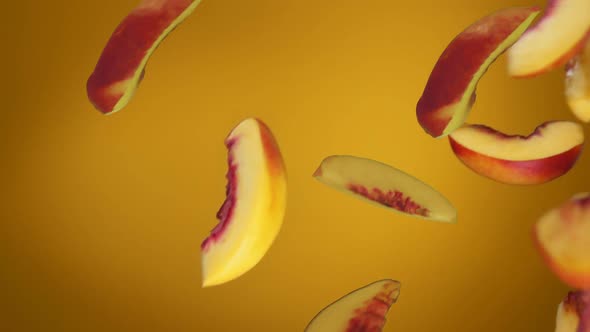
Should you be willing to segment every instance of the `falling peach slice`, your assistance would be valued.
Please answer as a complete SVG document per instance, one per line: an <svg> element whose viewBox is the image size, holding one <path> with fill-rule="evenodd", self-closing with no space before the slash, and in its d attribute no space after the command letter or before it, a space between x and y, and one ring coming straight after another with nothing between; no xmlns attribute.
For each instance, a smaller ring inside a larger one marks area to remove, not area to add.
<svg viewBox="0 0 590 332"><path fill-rule="evenodd" d="M430 220L446 222L456 222L456 211L452 204L442 195L430 186L408 174L390 166L374 160L352 156L340 155L325 158L315 172L313 176L319 181L331 187L380 206L408 215Z"/></svg>
<svg viewBox="0 0 590 332"><path fill-rule="evenodd" d="M589 38L583 50L572 59L568 63L566 67L565 94L568 105L576 117L583 122L590 122L590 40Z"/></svg>
<svg viewBox="0 0 590 332"><path fill-rule="evenodd" d="M533 230L533 235L536 245L549 268L566 284L573 288L590 290L590 193L579 193L560 206L545 213L536 224Z"/></svg>
<svg viewBox="0 0 590 332"><path fill-rule="evenodd" d="M202 0L143 0L118 26L109 39L92 73L87 82L87 92L89 99L98 110L105 114L114 113L125 107L133 96L145 73L145 67L151 55L167 35L171 32L193 12Z"/></svg>
<svg viewBox="0 0 590 332"><path fill-rule="evenodd" d="M449 136L451 146L456 156L468 167L476 173L502 183L511 184L528 185L545 183L565 174L574 166L582 150L584 139L583 129L579 124L568 121L551 121L538 126L534 132L528 136L512 135L507 135L483 125L467 125L457 130Z"/></svg>
<svg viewBox="0 0 590 332"><path fill-rule="evenodd" d="M590 292L574 291L576 292L569 292L565 299L559 304L556 320L556 327L555 332L590 332Z"/></svg>
<svg viewBox="0 0 590 332"><path fill-rule="evenodd" d="M202 271L203 287L218 285L237 278L257 265L271 246L281 229L286 206L286 171L278 145L269 128L261 120L250 118L243 121L233 129L225 141L228 149L228 165L226 199L217 215L219 222L202 244Z"/></svg>
<svg viewBox="0 0 590 332"><path fill-rule="evenodd" d="M304 332L381 332L386 322L386 316L391 306L396 302L400 292L401 284L397 281L389 279L385 279L370 284L354 291L334 302L319 312L311 321L306 328Z"/></svg>

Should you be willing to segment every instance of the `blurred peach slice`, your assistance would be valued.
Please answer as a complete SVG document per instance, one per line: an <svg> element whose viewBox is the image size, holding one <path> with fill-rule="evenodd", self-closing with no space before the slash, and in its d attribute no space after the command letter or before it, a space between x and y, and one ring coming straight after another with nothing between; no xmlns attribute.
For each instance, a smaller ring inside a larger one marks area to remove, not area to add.
<svg viewBox="0 0 590 332"><path fill-rule="evenodd" d="M389 279L384 279L370 284L354 291L337 300L319 312L311 321L306 328L304 332L381 332L386 322L386 316L391 306L396 302L400 292L401 284L397 281Z"/></svg>
<svg viewBox="0 0 590 332"><path fill-rule="evenodd" d="M456 210L448 199L430 186L410 175L393 167L380 162L365 158L343 155L334 155L324 159L313 175L319 181L333 188L382 207L407 215L429 220L456 223Z"/></svg>
<svg viewBox="0 0 590 332"><path fill-rule="evenodd" d="M280 231L285 213L287 191L285 166L277 143L269 128L260 119L248 118L236 126L225 140L228 151L228 165L226 199L217 214L219 222L202 244L202 279L203 287L218 285L237 278L257 265L269 249Z"/></svg>
<svg viewBox="0 0 590 332"><path fill-rule="evenodd" d="M555 332L590 332L590 292L575 291L573 292L569 292L565 299L559 304L556 319L556 327Z"/></svg>
<svg viewBox="0 0 590 332"><path fill-rule="evenodd" d="M567 63L566 68L565 94L568 105L571 110L578 119L586 123L590 122L590 37L585 45L584 49Z"/></svg>

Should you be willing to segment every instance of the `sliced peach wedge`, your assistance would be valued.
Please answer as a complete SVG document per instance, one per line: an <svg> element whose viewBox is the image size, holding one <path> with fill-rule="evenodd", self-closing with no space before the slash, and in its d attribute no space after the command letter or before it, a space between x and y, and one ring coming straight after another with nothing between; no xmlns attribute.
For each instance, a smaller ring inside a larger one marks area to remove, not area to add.
<svg viewBox="0 0 590 332"><path fill-rule="evenodd" d="M277 143L268 126L258 119L248 117L232 130L225 142L228 149L228 167L226 193L226 199L217 214L219 222L202 244L202 281L203 287L218 285L237 278L257 265L269 249L280 231L285 213L287 191L285 166Z"/></svg>
<svg viewBox="0 0 590 332"><path fill-rule="evenodd" d="M586 0L549 0L544 13L539 22L526 31L516 43L507 51L508 70L510 76L523 78L537 76L561 66L570 60L583 46L590 33L590 2Z"/></svg>
<svg viewBox="0 0 590 332"><path fill-rule="evenodd" d="M538 220L533 229L533 237L537 247L548 266L564 283L576 289L590 290L590 193L580 193L575 195L558 207L547 212Z"/></svg>
<svg viewBox="0 0 590 332"><path fill-rule="evenodd" d="M427 133L435 138L446 136L463 124L475 101L477 84L493 62L523 34L541 10L536 7L514 7L500 10L482 18L475 22L455 37L440 56L431 73L416 107L416 114L418 122Z"/></svg>
<svg viewBox="0 0 590 332"><path fill-rule="evenodd" d="M457 212L449 200L430 186L410 175L393 167L377 161L359 157L343 155L334 155L324 159L313 175L319 181L333 188L382 207L411 216L429 220L455 223Z"/></svg>
<svg viewBox="0 0 590 332"><path fill-rule="evenodd" d="M569 107L577 118L582 121L587 123L590 122L590 37L585 45L584 49L567 63L566 68L565 93L566 99Z"/></svg>
<svg viewBox="0 0 590 332"><path fill-rule="evenodd" d="M590 332L590 292L575 291L573 292L569 292L564 300L559 304L556 319L556 327L555 332Z"/></svg>
<svg viewBox="0 0 590 332"><path fill-rule="evenodd" d="M582 150L584 142L584 134L582 126L574 122L566 121L551 121L538 126L530 136L508 135L483 125L466 125L452 133L449 137L450 144L454 153L462 163L475 172L496 181L507 184L528 185L545 183L561 176L568 172L575 164Z"/></svg>
<svg viewBox="0 0 590 332"><path fill-rule="evenodd" d="M400 291L401 284L397 281L389 279L384 279L370 284L354 291L337 300L319 312L311 321L306 328L304 332L381 332L386 322L386 316L391 306L397 301Z"/></svg>
<svg viewBox="0 0 590 332"><path fill-rule="evenodd" d="M172 31L192 13L202 0L144 0L124 18L115 30L106 44L92 73L87 82L87 95L94 106L102 113L109 114L119 111L129 103L144 76L146 64L151 55L165 38Z"/></svg>

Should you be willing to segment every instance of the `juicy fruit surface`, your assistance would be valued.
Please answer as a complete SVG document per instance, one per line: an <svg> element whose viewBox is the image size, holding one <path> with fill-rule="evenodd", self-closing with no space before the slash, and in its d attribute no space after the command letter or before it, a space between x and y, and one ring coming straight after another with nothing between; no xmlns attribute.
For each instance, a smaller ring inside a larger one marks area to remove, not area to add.
<svg viewBox="0 0 590 332"><path fill-rule="evenodd" d="M458 35L447 47L438 60L429 78L422 95L417 104L416 112L419 123L427 133L434 137L445 136L463 124L475 99L475 92L478 82L491 64L509 47L514 43L532 22L535 16L539 13L539 9L535 7L526 8L510 8L501 10L478 20Z"/></svg>
<svg viewBox="0 0 590 332"><path fill-rule="evenodd" d="M568 105L576 117L583 122L590 122L590 37L587 41L583 50L573 58L570 61L566 66L565 94Z"/></svg>
<svg viewBox="0 0 590 332"><path fill-rule="evenodd" d="M565 299L559 304L556 320L556 327L555 332L590 332L590 292L576 291L574 292L569 292Z"/></svg>
<svg viewBox="0 0 590 332"><path fill-rule="evenodd" d="M451 222L456 222L456 211L452 204L440 193L425 183L393 167L374 160L352 156L342 155L338 156L331 156L324 159L314 174L317 180L333 188L353 195L375 204L407 215L419 217L424 219Z"/></svg>
<svg viewBox="0 0 590 332"><path fill-rule="evenodd" d="M217 215L219 222L202 244L202 270L204 287L222 284L241 276L258 264L270 248L281 228L286 206L286 170L278 146L269 128L261 120L250 118L241 122L230 134L227 139L229 169L227 177L226 198Z"/></svg>
<svg viewBox="0 0 590 332"><path fill-rule="evenodd" d="M581 48L590 31L590 2L586 0L549 0L547 7L542 17L537 24L527 31L513 46L508 52L508 68L509 74L515 77L530 77L542 74L563 65L573 57Z"/></svg>
<svg viewBox="0 0 590 332"><path fill-rule="evenodd" d="M534 237L538 248L551 270L565 283L574 288L581 289L590 289L590 193L581 193L574 196L569 200L557 208L551 210L542 216L534 227Z"/></svg>
<svg viewBox="0 0 590 332"><path fill-rule="evenodd" d="M348 294L326 307L315 316L305 329L305 332L381 332L386 322L386 316L391 306L396 302L400 292L401 284L396 280L385 279L370 284L354 291Z"/></svg>

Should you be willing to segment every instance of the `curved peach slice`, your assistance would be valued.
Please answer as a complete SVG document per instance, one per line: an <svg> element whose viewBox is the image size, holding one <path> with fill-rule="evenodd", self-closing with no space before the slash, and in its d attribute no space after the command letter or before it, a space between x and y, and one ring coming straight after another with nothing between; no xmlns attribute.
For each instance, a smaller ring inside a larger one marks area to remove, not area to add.
<svg viewBox="0 0 590 332"><path fill-rule="evenodd" d="M278 145L268 127L258 119L250 118L243 121L231 131L225 142L228 149L228 165L226 199L217 214L219 222L202 244L202 271L203 287L218 285L239 277L255 266L263 257L269 249L277 236L282 225L286 206L286 171Z"/></svg>
<svg viewBox="0 0 590 332"><path fill-rule="evenodd" d="M334 302L319 312L311 321L306 328L304 332L381 332L386 322L386 316L392 304L396 302L400 292L401 284L397 281L389 279L385 279L370 284L354 291Z"/></svg>
<svg viewBox="0 0 590 332"><path fill-rule="evenodd" d="M578 289L590 289L590 193L581 193L574 196L569 200L557 208L550 210L541 217L533 229L533 236L538 249L551 270L564 282L571 287Z"/></svg>
<svg viewBox="0 0 590 332"><path fill-rule="evenodd" d="M577 291L575 292L569 292L565 299L559 304L556 319L556 327L555 332L590 332L590 293L586 292Z"/></svg>
<svg viewBox="0 0 590 332"><path fill-rule="evenodd" d="M580 120L584 122L590 122L590 39L588 39L584 49L572 59L568 63L566 67L565 93L567 102L574 115Z"/></svg>
<svg viewBox="0 0 590 332"><path fill-rule="evenodd" d="M422 95L417 104L416 113L418 121L424 130L433 137L440 137L445 136L461 126L464 122L475 100L477 84L492 63L509 47L515 42L528 27L541 10L536 7L512 8L500 10L478 20L454 38L439 58L431 73Z"/></svg>
<svg viewBox="0 0 590 332"><path fill-rule="evenodd" d="M423 219L447 222L456 222L456 211L452 204L440 193L425 183L402 171L377 161L359 157L340 155L338 156L331 156L324 159L313 175L319 181L335 189L348 193L372 203L407 215L419 217Z"/></svg>
<svg viewBox="0 0 590 332"><path fill-rule="evenodd" d="M580 51L590 31L590 0L549 0L545 11L541 19L525 33L521 37L510 49L507 53L509 75L515 77L530 77L542 74L563 65Z"/></svg>
<svg viewBox="0 0 590 332"><path fill-rule="evenodd" d="M577 160L582 150L584 139L583 128L577 123L566 121L551 121L538 126L534 132L528 136L512 135L507 135L484 125L467 125L457 130L449 136L450 144L456 156L469 168L479 174L502 183L526 185L545 183L563 175L571 169Z"/></svg>
<svg viewBox="0 0 590 332"><path fill-rule="evenodd" d="M109 39L92 73L87 82L87 92L89 99L96 108L103 113L108 114L118 111L128 104L143 77L146 64L154 51L167 35L189 16L202 0L143 0L118 26Z"/></svg>

